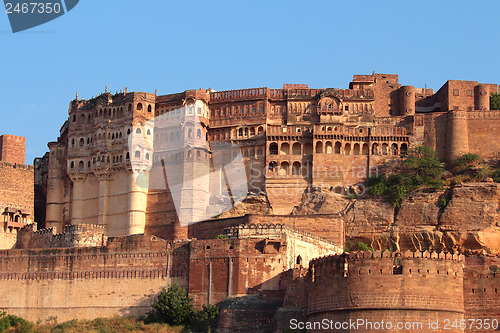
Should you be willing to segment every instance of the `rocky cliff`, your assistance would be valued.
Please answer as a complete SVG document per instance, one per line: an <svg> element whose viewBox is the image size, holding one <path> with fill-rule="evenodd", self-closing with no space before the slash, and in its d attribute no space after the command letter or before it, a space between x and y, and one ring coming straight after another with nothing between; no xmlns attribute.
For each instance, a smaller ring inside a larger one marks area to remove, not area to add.
<svg viewBox="0 0 500 333"><path fill-rule="evenodd" d="M422 191L411 194L398 211L382 198L372 198L352 199L321 188L314 188L308 193L304 194L301 205L294 209L293 214L300 215L342 213L344 217L346 238L365 242L375 249L412 250L459 251L472 254L487 253L500 256L500 184L488 182L458 184L448 189L439 191Z"/></svg>

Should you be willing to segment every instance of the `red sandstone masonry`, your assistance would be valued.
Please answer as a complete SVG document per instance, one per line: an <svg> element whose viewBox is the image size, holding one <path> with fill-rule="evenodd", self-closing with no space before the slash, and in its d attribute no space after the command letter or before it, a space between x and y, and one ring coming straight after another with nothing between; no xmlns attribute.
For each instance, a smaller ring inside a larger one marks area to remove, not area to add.
<svg viewBox="0 0 500 333"><path fill-rule="evenodd" d="M311 279L307 312L308 320L320 320L325 318L333 320L355 320L360 319L376 321L383 319L395 323L399 321L418 320L428 322L430 310L442 320L464 319L463 274L464 259L461 255L421 252L391 253L387 252L378 252L353 253L337 256L331 256L318 259L310 263ZM395 265L401 265L401 274L395 274ZM463 332L460 330L441 330L437 332ZM371 330L364 328L355 332L371 332ZM391 330L382 330L382 332L391 332ZM351 332L349 329L342 332Z"/></svg>
<svg viewBox="0 0 500 333"><path fill-rule="evenodd" d="M215 236L223 234L225 228L241 225L260 224L283 224L301 230L306 231L314 235L331 241L343 247L344 237L343 217L339 214L319 214L312 216L288 215L247 215L239 217L209 220L202 223L193 224L189 226L189 238L208 239L216 238Z"/></svg>

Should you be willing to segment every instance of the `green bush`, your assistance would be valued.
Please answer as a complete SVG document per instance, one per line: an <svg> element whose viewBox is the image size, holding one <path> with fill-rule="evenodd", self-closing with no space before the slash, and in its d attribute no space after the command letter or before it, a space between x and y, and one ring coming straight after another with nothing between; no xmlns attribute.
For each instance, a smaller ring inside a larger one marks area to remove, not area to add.
<svg viewBox="0 0 500 333"><path fill-rule="evenodd" d="M391 175L387 177L382 176L369 178L367 184L369 187L368 193L375 196L380 196L387 195L389 201L396 209L400 208L402 204L410 192L422 186L430 188L441 188L443 185L441 178L443 171L443 167L436 154L432 149L426 146L421 146L409 150L399 168L399 173Z"/></svg>
<svg viewBox="0 0 500 333"><path fill-rule="evenodd" d="M491 93L490 98L490 109L493 110L500 110L500 94L496 93Z"/></svg>
<svg viewBox="0 0 500 333"><path fill-rule="evenodd" d="M443 172L443 165L440 161L435 151L433 151L429 146L420 146L409 150L407 155L403 163L402 173L412 179L414 185L418 186L423 185L434 188L442 186L441 176Z"/></svg>
<svg viewBox="0 0 500 333"><path fill-rule="evenodd" d="M472 168L478 165L478 164L481 160L480 156L476 154L471 153L467 153L458 158L454 159L452 162L453 170L452 170L455 175L462 174L470 173Z"/></svg>
<svg viewBox="0 0 500 333"><path fill-rule="evenodd" d="M363 242L357 242L357 243L352 240L347 240L344 245L344 250L345 252L362 251L367 251L374 252L374 249Z"/></svg>
<svg viewBox="0 0 500 333"><path fill-rule="evenodd" d="M440 197L437 204L440 209L444 209L447 205L449 201L444 195Z"/></svg>
<svg viewBox="0 0 500 333"><path fill-rule="evenodd" d="M163 289L154 301L152 305L152 309L148 314L147 321L154 322L166 323L174 326L187 324L194 311L194 307L192 304L192 299L188 297L186 291L176 284L172 284L168 290Z"/></svg>
<svg viewBox="0 0 500 333"><path fill-rule="evenodd" d="M217 320L219 313L219 308L215 305L203 305L203 309L195 313L192 317L190 321L190 330L194 332L203 332L201 333L210 332L215 332L217 325Z"/></svg>
<svg viewBox="0 0 500 333"><path fill-rule="evenodd" d="M379 182L370 187L368 193L371 195L375 196L379 196L387 194L388 190L388 187L385 182Z"/></svg>
<svg viewBox="0 0 500 333"><path fill-rule="evenodd" d="M13 315L8 315L3 311L0 315L0 333L12 332L27 333L32 332L34 325L20 317Z"/></svg>
<svg viewBox="0 0 500 333"><path fill-rule="evenodd" d="M226 239L227 238L226 235L222 234L219 234L215 236L215 239Z"/></svg>

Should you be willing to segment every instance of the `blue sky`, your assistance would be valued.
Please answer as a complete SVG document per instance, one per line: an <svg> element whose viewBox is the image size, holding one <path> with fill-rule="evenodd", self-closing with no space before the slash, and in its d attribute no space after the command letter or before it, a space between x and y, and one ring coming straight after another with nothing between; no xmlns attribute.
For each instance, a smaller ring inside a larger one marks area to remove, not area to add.
<svg viewBox="0 0 500 333"><path fill-rule="evenodd" d="M145 91L165 94L200 88L212 88L219 90L267 86L279 89L283 83L306 83L315 88L329 87L346 88L353 74L369 74L373 72L399 74L400 83L437 89L448 79L461 79L500 84L498 33L500 26L497 19L500 8L500 1L239 1L104 1L82 0L72 11L50 22L26 31L12 34L5 11L0 12L0 134L21 135L27 137L27 163L31 164L34 157L41 156L48 150L47 142L56 140L60 128L67 116L69 102L78 90L80 97L89 98L103 92L106 85L112 93L127 86L129 91Z"/></svg>

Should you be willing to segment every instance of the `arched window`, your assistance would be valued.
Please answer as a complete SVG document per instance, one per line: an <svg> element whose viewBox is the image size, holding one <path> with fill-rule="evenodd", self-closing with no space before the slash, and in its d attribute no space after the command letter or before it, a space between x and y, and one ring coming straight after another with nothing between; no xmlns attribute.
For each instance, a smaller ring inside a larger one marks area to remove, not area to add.
<svg viewBox="0 0 500 333"><path fill-rule="evenodd" d="M76 115L73 115L73 120L71 121L76 122Z"/></svg>
<svg viewBox="0 0 500 333"><path fill-rule="evenodd" d="M282 143L280 149L280 155L288 155L290 150L290 148L289 144L285 142L286 143Z"/></svg>
<svg viewBox="0 0 500 333"><path fill-rule="evenodd" d="M150 136L151 134L151 132L149 128L147 131L147 135Z"/></svg>
<svg viewBox="0 0 500 333"><path fill-rule="evenodd" d="M375 142L372 146L372 155L378 155L378 144L376 143Z"/></svg>
<svg viewBox="0 0 500 333"><path fill-rule="evenodd" d="M280 167L279 174L279 175L284 176L289 175L289 163L287 162L282 162Z"/></svg>
<svg viewBox="0 0 500 333"><path fill-rule="evenodd" d="M369 153L369 148L367 143L364 143L362 147L362 155L368 155Z"/></svg>
<svg viewBox="0 0 500 333"><path fill-rule="evenodd" d="M136 134L141 134L142 132L140 128L137 128L136 130Z"/></svg>
<svg viewBox="0 0 500 333"><path fill-rule="evenodd" d="M301 152L302 148L302 147L300 143L299 142L295 142L292 146L292 154L295 155L301 155L302 151Z"/></svg>
<svg viewBox="0 0 500 333"><path fill-rule="evenodd" d="M131 131L129 128L127 131L128 136L129 134L130 136Z"/></svg>
<svg viewBox="0 0 500 333"><path fill-rule="evenodd" d="M262 126L259 126L257 132L258 136L259 135L263 134L264 131Z"/></svg>
<svg viewBox="0 0 500 333"><path fill-rule="evenodd" d="M79 142L79 145L82 146L86 143L85 142L83 138L81 138Z"/></svg>
<svg viewBox="0 0 500 333"><path fill-rule="evenodd" d="M269 146L269 154L272 155L278 155L278 144L276 143L271 143Z"/></svg>
<svg viewBox="0 0 500 333"><path fill-rule="evenodd" d="M82 161L80 161L78 167L79 171L83 171L84 167L84 162Z"/></svg>
<svg viewBox="0 0 500 333"><path fill-rule="evenodd" d="M188 130L188 138L191 138L192 136L193 131L192 130L190 127Z"/></svg>
<svg viewBox="0 0 500 333"><path fill-rule="evenodd" d="M406 143L402 143L401 145L400 152L401 155L406 155L408 149L408 145Z"/></svg>
<svg viewBox="0 0 500 333"><path fill-rule="evenodd" d="M250 129L250 136L254 136L255 134L255 128L253 127L251 128Z"/></svg>
<svg viewBox="0 0 500 333"><path fill-rule="evenodd" d="M140 151L138 149L135 153L135 159L140 159L141 155Z"/></svg>
<svg viewBox="0 0 500 333"><path fill-rule="evenodd" d="M132 111L132 104L129 104L128 107L128 111Z"/></svg>
<svg viewBox="0 0 500 333"><path fill-rule="evenodd" d="M148 112L152 112L152 108L151 105L148 105Z"/></svg>
<svg viewBox="0 0 500 333"><path fill-rule="evenodd" d="M335 154L341 154L341 143L337 141L335 144L334 149Z"/></svg>
<svg viewBox="0 0 500 333"><path fill-rule="evenodd" d="M197 129L197 138L201 138L202 134L201 135L201 130L199 129Z"/></svg>
<svg viewBox="0 0 500 333"><path fill-rule="evenodd" d="M388 155L389 151L388 153L388 145L387 143L383 143L382 146L382 155Z"/></svg>
<svg viewBox="0 0 500 333"><path fill-rule="evenodd" d="M303 262L302 258L300 255L296 257L296 265L302 266Z"/></svg>
<svg viewBox="0 0 500 333"><path fill-rule="evenodd" d="M244 135L247 136L249 135L249 131L248 128L245 128L244 131Z"/></svg>
<svg viewBox="0 0 500 333"><path fill-rule="evenodd" d="M128 161L130 158L129 152L127 152L126 155L126 160Z"/></svg>
<svg viewBox="0 0 500 333"><path fill-rule="evenodd" d="M71 161L70 166L72 170L74 167L74 161Z"/></svg>
<svg viewBox="0 0 500 333"><path fill-rule="evenodd" d="M316 142L315 154L316 153L323 153L323 143L320 141Z"/></svg>
<svg viewBox="0 0 500 333"><path fill-rule="evenodd" d="M351 153L351 147L350 143L347 143L345 146L344 150L344 154L346 155L350 155Z"/></svg>
<svg viewBox="0 0 500 333"><path fill-rule="evenodd" d="M360 155L360 147L359 143L355 143L353 147L353 155Z"/></svg>
<svg viewBox="0 0 500 333"><path fill-rule="evenodd" d="M300 162L294 162L292 165L292 175L301 175L301 166Z"/></svg>
<svg viewBox="0 0 500 333"><path fill-rule="evenodd" d="M150 158L149 152L148 154L147 152L145 156L146 160L149 160Z"/></svg>
<svg viewBox="0 0 500 333"><path fill-rule="evenodd" d="M333 149L332 142L328 141L327 141L325 145L325 153L327 154L331 154L333 153Z"/></svg>
<svg viewBox="0 0 500 333"><path fill-rule="evenodd" d="M243 136L243 130L244 129L240 128L239 127L238 134L240 137Z"/></svg>
<svg viewBox="0 0 500 333"><path fill-rule="evenodd" d="M272 172L276 172L277 168L277 163L273 161L269 163L269 171Z"/></svg>
<svg viewBox="0 0 500 333"><path fill-rule="evenodd" d="M391 154L394 155L398 155L398 147L396 143L393 143L391 146Z"/></svg>
<svg viewBox="0 0 500 333"><path fill-rule="evenodd" d="M142 106L143 108L142 103L138 103L137 106L137 110L142 110Z"/></svg>

